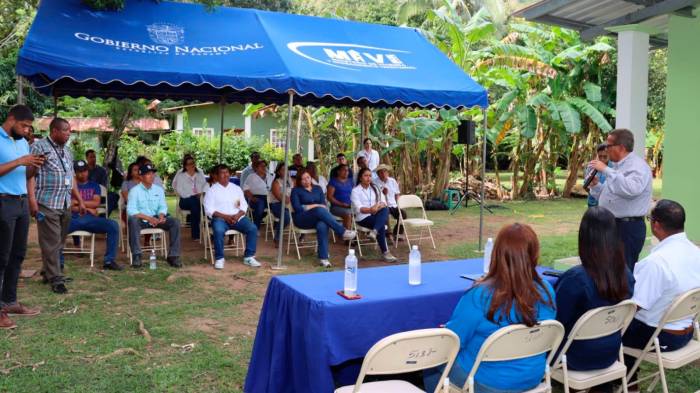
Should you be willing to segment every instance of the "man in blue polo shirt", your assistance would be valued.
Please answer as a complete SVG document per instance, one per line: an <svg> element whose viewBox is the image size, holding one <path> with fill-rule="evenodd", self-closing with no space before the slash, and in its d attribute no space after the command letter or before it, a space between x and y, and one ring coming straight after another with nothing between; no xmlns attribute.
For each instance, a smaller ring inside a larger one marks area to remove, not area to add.
<svg viewBox="0 0 700 393"><path fill-rule="evenodd" d="M0 127L0 329L10 329L16 327L15 323L7 315L38 315L39 311L27 307L17 302L17 286L22 263L26 253L28 232L30 222L27 192L26 167L31 166L40 167L44 162L43 156L29 154L29 145L24 138L34 119L31 109L23 105L16 105L10 109L7 118Z"/></svg>
<svg viewBox="0 0 700 393"><path fill-rule="evenodd" d="M154 183L156 170L150 163L140 166L141 183L133 187L128 194L127 210L129 230L129 243L132 255L132 268L141 268L140 232L142 228L160 228L169 233L169 247L167 261L170 265L177 268L181 267L180 258L180 223L176 218L168 217L164 189Z"/></svg>

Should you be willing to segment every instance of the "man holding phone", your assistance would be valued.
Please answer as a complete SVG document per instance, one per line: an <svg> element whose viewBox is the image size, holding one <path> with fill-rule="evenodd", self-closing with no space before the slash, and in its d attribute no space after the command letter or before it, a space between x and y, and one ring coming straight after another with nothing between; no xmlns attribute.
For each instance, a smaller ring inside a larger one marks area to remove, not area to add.
<svg viewBox="0 0 700 393"><path fill-rule="evenodd" d="M140 231L144 228L160 228L169 233L169 247L167 261L172 267L181 268L180 256L180 221L167 215L167 206L164 189L154 183L156 170L150 163L140 166L139 172L141 179L141 183L133 187L129 192L127 200L127 210L129 230L129 243L132 255L132 268L138 268L142 267L141 256Z"/></svg>
<svg viewBox="0 0 700 393"><path fill-rule="evenodd" d="M25 137L34 119L31 109L23 105L16 105L10 109L7 118L0 127L0 329L10 329L16 327L15 323L10 319L8 315L30 316L40 314L39 310L32 309L22 304L17 302L17 285L23 261L26 253L28 232L30 221L27 194L27 167L38 167L44 164L44 158L29 153L30 149Z"/></svg>
<svg viewBox="0 0 700 393"><path fill-rule="evenodd" d="M64 294L68 292L65 285L66 279L61 268L60 260L61 254L68 232L71 216L71 196L77 201L79 214L85 214L85 207L77 186L73 172L73 158L67 144L71 134L71 125L64 119L56 117L51 122L49 126L50 132L48 137L37 141L30 147L33 154L44 157L44 163L40 168L30 167L27 172L28 183L27 184L30 215L36 217L40 247L42 255L42 274L45 282L50 284L53 292L59 294Z"/></svg>

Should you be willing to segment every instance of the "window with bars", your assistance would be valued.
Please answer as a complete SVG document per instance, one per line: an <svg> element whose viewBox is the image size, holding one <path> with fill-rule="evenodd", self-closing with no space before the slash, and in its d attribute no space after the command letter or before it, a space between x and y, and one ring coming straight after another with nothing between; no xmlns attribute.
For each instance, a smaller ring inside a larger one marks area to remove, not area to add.
<svg viewBox="0 0 700 393"><path fill-rule="evenodd" d="M278 148L280 148L284 149L285 147L285 137L284 130L280 129L270 129L270 133L269 140L272 145Z"/></svg>

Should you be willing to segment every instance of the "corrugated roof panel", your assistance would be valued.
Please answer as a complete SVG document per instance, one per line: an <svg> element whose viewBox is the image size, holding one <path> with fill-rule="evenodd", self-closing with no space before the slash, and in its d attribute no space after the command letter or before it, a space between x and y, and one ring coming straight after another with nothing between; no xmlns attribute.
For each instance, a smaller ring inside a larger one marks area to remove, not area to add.
<svg viewBox="0 0 700 393"><path fill-rule="evenodd" d="M620 0L582 0L561 8L551 13L553 15L562 18L584 22L589 24L598 25L608 21L625 15L643 8L643 6L633 4Z"/></svg>

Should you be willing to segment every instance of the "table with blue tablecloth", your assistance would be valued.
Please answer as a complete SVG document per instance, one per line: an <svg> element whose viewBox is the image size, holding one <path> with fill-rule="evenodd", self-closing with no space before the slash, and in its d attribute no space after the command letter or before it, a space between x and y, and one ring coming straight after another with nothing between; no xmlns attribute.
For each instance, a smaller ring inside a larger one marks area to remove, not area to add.
<svg viewBox="0 0 700 393"><path fill-rule="evenodd" d="M363 297L358 300L347 300L335 293L343 287L344 271L279 276L271 278L263 304L244 389L245 393L281 393L285 392L308 393L327 393L335 390L332 367L364 356L370 347L386 336L403 331L436 327L447 322L461 296L473 283L460 275L480 273L483 266L481 258L427 263L422 264L422 285L412 287L408 283L408 266L404 264L384 267L360 268L358 274L358 293ZM544 276L552 283L557 279Z"/></svg>

